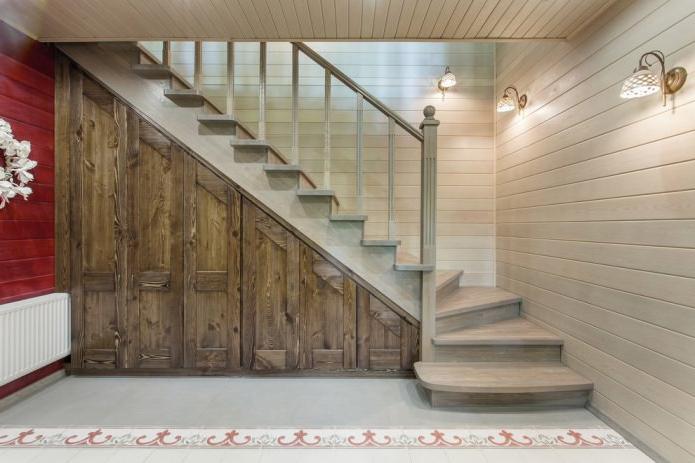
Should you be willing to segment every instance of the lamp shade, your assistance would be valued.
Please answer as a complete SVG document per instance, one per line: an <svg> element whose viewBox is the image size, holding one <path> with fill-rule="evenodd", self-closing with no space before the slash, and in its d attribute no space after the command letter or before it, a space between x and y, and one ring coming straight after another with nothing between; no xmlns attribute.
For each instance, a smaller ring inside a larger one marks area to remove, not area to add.
<svg viewBox="0 0 695 463"><path fill-rule="evenodd" d="M624 82L620 93L620 97L625 99L640 98L660 91L661 87L660 78L645 66L641 66L629 77Z"/></svg>
<svg viewBox="0 0 695 463"><path fill-rule="evenodd" d="M498 100L496 108L497 112L507 112L515 110L515 104L513 99L509 94L505 94Z"/></svg>
<svg viewBox="0 0 695 463"><path fill-rule="evenodd" d="M447 66L444 74L439 81L438 85L440 89L447 89L456 85L456 78L454 74L450 70L448 66Z"/></svg>

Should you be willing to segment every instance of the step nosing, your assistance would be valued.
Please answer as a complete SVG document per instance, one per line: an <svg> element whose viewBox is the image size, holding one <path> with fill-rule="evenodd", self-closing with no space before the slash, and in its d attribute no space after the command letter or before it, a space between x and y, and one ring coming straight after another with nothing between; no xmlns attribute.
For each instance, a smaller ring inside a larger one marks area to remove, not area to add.
<svg viewBox="0 0 695 463"><path fill-rule="evenodd" d="M443 318L464 313L472 312L494 308L521 302L521 298L510 298L510 299L475 305L467 306L463 305L458 307L442 310L436 314L436 318Z"/></svg>

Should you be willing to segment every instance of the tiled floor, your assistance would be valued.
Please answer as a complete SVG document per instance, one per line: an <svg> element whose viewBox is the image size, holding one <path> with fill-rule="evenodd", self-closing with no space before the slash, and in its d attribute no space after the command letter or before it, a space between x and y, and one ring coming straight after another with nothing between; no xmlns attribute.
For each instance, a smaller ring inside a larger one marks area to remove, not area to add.
<svg viewBox="0 0 695 463"><path fill-rule="evenodd" d="M565 429L606 428L605 424L584 409L500 412L431 409L413 380L397 379L261 378L87 378L69 377L0 413L0 427L75 427L84 426L141 427L332 428L455 428L502 429L561 428ZM652 461L639 451L631 448L609 449L425 449L403 448L375 449L233 449L65 448L33 448L11 449L0 447L0 463L29 462L82 462L167 463L190 462L424 462L428 463L449 462L483 463L504 462L611 463Z"/></svg>

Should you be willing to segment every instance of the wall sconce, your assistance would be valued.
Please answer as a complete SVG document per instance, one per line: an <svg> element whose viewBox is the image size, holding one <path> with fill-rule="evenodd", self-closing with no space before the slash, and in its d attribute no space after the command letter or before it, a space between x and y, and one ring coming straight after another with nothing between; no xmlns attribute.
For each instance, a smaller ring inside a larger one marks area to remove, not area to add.
<svg viewBox="0 0 695 463"><path fill-rule="evenodd" d="M504 91L503 95L500 98L497 103L497 112L508 112L517 109L518 115L526 107L528 99L526 94L519 95L518 90L513 86L508 86ZM513 91L514 95L511 95Z"/></svg>
<svg viewBox="0 0 695 463"><path fill-rule="evenodd" d="M447 90L457 84L455 76L450 70L449 66L446 66L444 74L438 82L438 87L442 94L442 99L443 99Z"/></svg>
<svg viewBox="0 0 695 463"><path fill-rule="evenodd" d="M624 81L619 97L626 99L639 98L661 91L662 95L663 106L666 106L666 95L675 94L683 85L687 77L687 71L682 67L676 67L667 71L665 67L665 56L661 51L655 50L643 54L639 60L638 67L634 70L633 74ZM660 66L660 74L654 73L650 68L658 62ZM652 57L657 60L650 63L648 57Z"/></svg>

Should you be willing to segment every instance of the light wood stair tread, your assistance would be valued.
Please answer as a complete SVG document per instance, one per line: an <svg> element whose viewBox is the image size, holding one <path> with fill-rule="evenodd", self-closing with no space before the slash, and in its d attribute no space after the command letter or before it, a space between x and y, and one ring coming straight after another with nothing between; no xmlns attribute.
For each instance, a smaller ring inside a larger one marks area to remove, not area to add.
<svg viewBox="0 0 695 463"><path fill-rule="evenodd" d="M451 285L458 286L458 281L463 273L463 271L459 270L438 270L436 277L436 287L438 293L443 289Z"/></svg>
<svg viewBox="0 0 695 463"><path fill-rule="evenodd" d="M199 114L197 117L198 122L205 124L223 124L236 125L237 121L236 117L230 114Z"/></svg>
<svg viewBox="0 0 695 463"><path fill-rule="evenodd" d="M430 265L415 263L394 263L394 269L400 271L421 271L419 272L428 271L434 271L434 265Z"/></svg>
<svg viewBox="0 0 695 463"><path fill-rule="evenodd" d="M359 221L363 222L368 220L368 216L363 214L336 214L330 216L330 220L338 222L339 221Z"/></svg>
<svg viewBox="0 0 695 463"><path fill-rule="evenodd" d="M315 196L319 197L326 196L331 196L329 197L335 196L335 190L319 189L298 189L295 193L299 196Z"/></svg>
<svg viewBox="0 0 695 463"><path fill-rule="evenodd" d="M133 72L141 76L146 78L161 79L169 78L172 74L172 69L168 65L152 63L141 63L132 65Z"/></svg>
<svg viewBox="0 0 695 463"><path fill-rule="evenodd" d="M496 287L461 287L437 301L437 318L449 316L465 312L484 309L492 307L520 302L521 298L517 295Z"/></svg>
<svg viewBox="0 0 695 463"><path fill-rule="evenodd" d="M399 240L377 239L364 239L360 241L362 246L393 246L391 247L399 246L402 242Z"/></svg>
<svg viewBox="0 0 695 463"><path fill-rule="evenodd" d="M269 142L265 140L253 139L248 139L234 138L230 140L230 145L234 147L254 147L269 148L270 146Z"/></svg>
<svg viewBox="0 0 695 463"><path fill-rule="evenodd" d="M514 318L455 331L435 336L432 341L436 345L563 345L561 338L523 318Z"/></svg>
<svg viewBox="0 0 695 463"><path fill-rule="evenodd" d="M502 394L509 393L530 393L591 390L594 386L591 382L559 363L537 363L473 362L469 363L461 362L417 362L414 366L417 377L420 382L425 388L435 391L470 393Z"/></svg>
<svg viewBox="0 0 695 463"><path fill-rule="evenodd" d="M265 164L263 168L267 172L301 172L302 168L298 165L290 164Z"/></svg>

